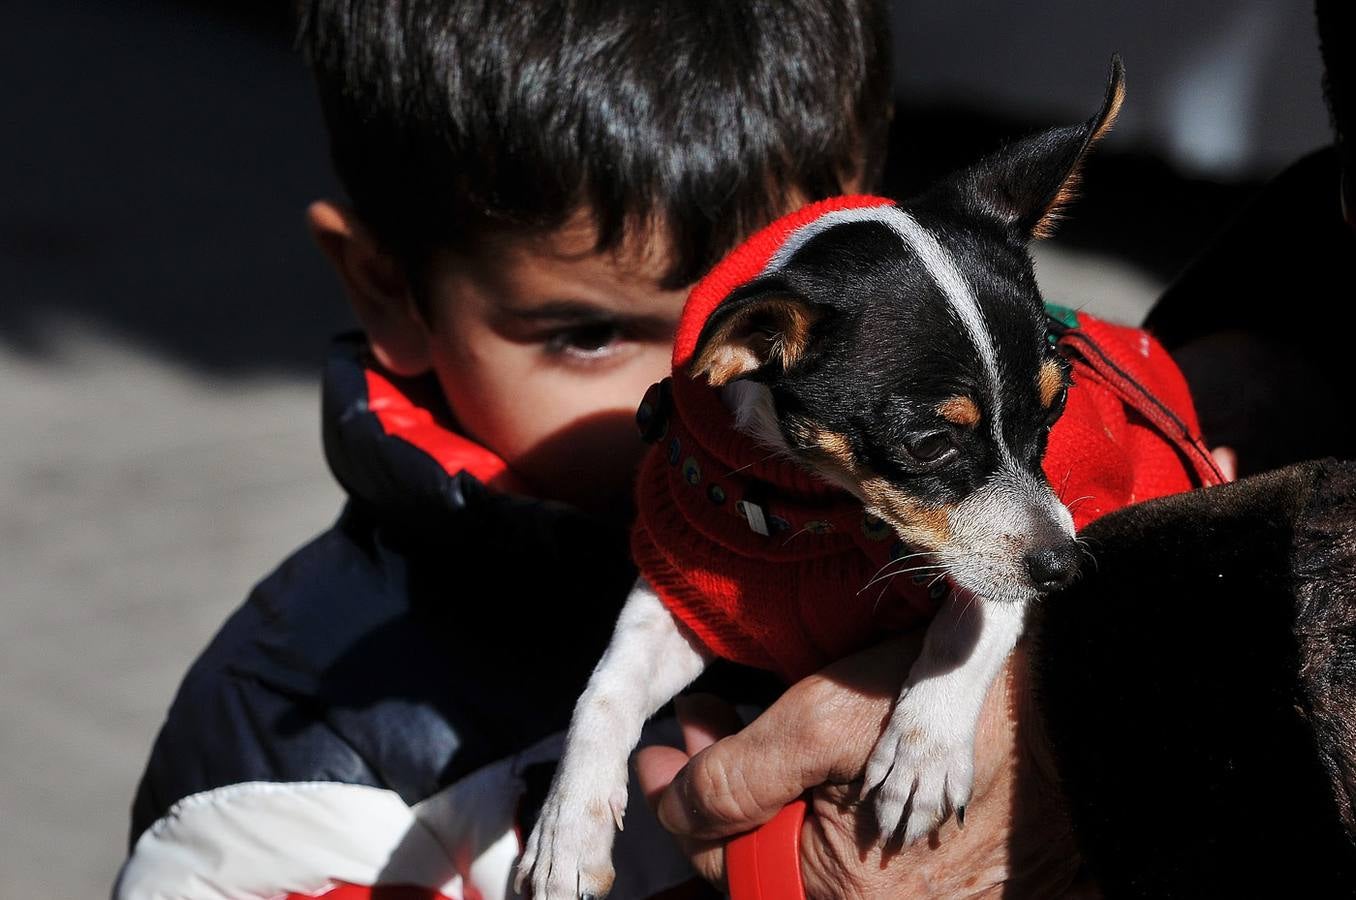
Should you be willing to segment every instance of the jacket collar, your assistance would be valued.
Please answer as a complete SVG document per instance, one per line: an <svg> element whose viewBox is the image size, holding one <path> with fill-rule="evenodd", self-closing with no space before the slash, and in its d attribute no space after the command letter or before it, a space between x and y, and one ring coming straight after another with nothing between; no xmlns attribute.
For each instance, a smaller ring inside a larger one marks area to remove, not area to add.
<svg viewBox="0 0 1356 900"><path fill-rule="evenodd" d="M355 332L341 335L334 339L325 365L323 387L323 425L325 454L330 469L354 502L381 514L438 515L463 509L486 495L522 494L522 485L502 458L459 433L434 378L400 378L378 366L363 335Z"/></svg>

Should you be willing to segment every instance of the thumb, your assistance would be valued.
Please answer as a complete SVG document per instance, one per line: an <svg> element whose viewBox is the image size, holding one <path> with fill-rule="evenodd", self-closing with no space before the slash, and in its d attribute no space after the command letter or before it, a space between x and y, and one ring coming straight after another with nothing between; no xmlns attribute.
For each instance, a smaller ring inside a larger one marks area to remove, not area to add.
<svg viewBox="0 0 1356 900"><path fill-rule="evenodd" d="M660 797L656 812L661 823L673 834L705 840L732 836L758 827L808 790L826 783L845 784L859 777L909 664L916 655L920 636L905 634L840 661L792 686L766 711L742 730L723 738L695 754Z"/></svg>
<svg viewBox="0 0 1356 900"><path fill-rule="evenodd" d="M643 748L636 757L636 774L641 788L652 808L656 807L675 775L689 761L689 755L710 746L720 736L737 731L742 725L733 707L709 695L691 695L675 698L674 705L682 731L686 751L659 745ZM724 843L717 841L704 841L676 835L677 843L686 854L696 871L713 884L724 885Z"/></svg>
<svg viewBox="0 0 1356 900"><path fill-rule="evenodd" d="M789 736L774 708L741 731L724 738L699 751L678 771L656 807L659 820L673 834L706 840L735 835L752 829L771 819L783 807L808 789L825 781L825 774L814 762L815 753L803 743Z"/></svg>

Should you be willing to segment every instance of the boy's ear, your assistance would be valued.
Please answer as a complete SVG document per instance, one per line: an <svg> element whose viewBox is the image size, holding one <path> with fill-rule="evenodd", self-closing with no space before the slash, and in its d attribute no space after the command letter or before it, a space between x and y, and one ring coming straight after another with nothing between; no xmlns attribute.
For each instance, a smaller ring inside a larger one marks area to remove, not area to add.
<svg viewBox="0 0 1356 900"><path fill-rule="evenodd" d="M1051 236L1064 208L1075 196L1083 162L1091 147L1110 130L1121 108L1124 97L1124 69L1119 54L1112 58L1106 94L1099 112L1081 125L1052 129L1016 142L962 172L953 184L966 206L979 214L998 218L1001 223L1017 230L1022 235L1039 239Z"/></svg>
<svg viewBox="0 0 1356 900"><path fill-rule="evenodd" d="M802 358L810 342L812 327L823 314L805 299L789 289L778 277L757 280L737 289L718 306L708 319L698 339L689 373L694 378L705 376L711 385L718 386L761 371L774 364L788 370Z"/></svg>
<svg viewBox="0 0 1356 900"><path fill-rule="evenodd" d="M378 362L395 375L408 376L422 374L430 368L428 327L418 309L404 268L394 256L384 250L351 210L327 201L316 201L307 208L307 222L313 237L338 274Z"/></svg>

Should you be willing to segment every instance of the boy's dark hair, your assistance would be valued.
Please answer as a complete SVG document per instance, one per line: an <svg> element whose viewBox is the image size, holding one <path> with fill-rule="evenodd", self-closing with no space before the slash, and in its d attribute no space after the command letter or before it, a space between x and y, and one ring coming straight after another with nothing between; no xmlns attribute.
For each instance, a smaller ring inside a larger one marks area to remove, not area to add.
<svg viewBox="0 0 1356 900"><path fill-rule="evenodd" d="M581 208L595 215L601 251L619 248L631 232L658 224L671 240L672 259L664 283L671 288L693 281L743 235L773 218L793 191L809 200L841 192L854 175L873 187L882 167L891 91L887 8L880 0L301 0L299 42L314 72L330 134L332 158L359 217L416 273L437 247L471 251L481 237L555 229Z"/></svg>

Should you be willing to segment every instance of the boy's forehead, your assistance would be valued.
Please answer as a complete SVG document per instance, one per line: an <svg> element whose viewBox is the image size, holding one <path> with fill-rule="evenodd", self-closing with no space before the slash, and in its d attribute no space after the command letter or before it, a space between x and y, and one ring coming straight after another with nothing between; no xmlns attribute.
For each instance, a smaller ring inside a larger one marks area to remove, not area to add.
<svg viewBox="0 0 1356 900"><path fill-rule="evenodd" d="M569 269L596 275L610 275L625 281L658 284L671 266L673 243L667 229L658 224L637 224L629 229L618 247L599 250L599 229L592 214L582 209L556 228L525 232L505 231L487 238L482 245L490 252L481 254L482 260L490 259L501 266L559 271Z"/></svg>
<svg viewBox="0 0 1356 900"><path fill-rule="evenodd" d="M532 233L501 233L481 241L473 254L447 252L435 255L430 288L451 302L464 297L476 297L479 305L505 313L528 313L545 304L573 304L580 313L588 306L603 314L657 316L676 321L689 287L669 288L661 284L668 271L668 248L659 231L639 239L628 239L618 250L597 250L597 229L588 217L577 217L556 229Z"/></svg>
<svg viewBox="0 0 1356 900"><path fill-rule="evenodd" d="M509 307L553 295L555 299L576 299L594 301L618 311L632 309L649 314L678 314L692 284L673 286L669 281L678 252L672 231L659 212L631 220L617 245L600 249L600 230L594 212L580 207L555 228L517 229L509 227L481 236L473 253L445 252L434 264L447 270L467 274L482 285L488 294L502 298ZM789 196L785 213L799 206L803 197Z"/></svg>

